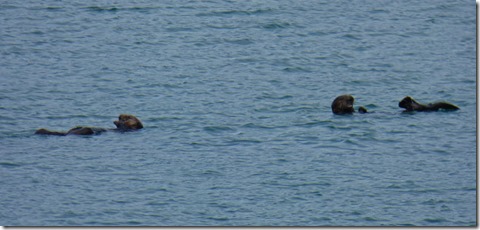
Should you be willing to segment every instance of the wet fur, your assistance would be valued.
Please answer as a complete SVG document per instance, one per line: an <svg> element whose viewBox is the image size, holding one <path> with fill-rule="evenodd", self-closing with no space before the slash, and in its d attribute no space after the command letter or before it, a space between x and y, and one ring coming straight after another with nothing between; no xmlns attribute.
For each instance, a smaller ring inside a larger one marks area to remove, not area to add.
<svg viewBox="0 0 480 230"><path fill-rule="evenodd" d="M458 106L445 102L438 102L427 104L427 105L419 103L409 96L408 96L404 98L399 102L399 107L404 108L405 108L405 111L411 111L428 112L442 110L458 110L459 108Z"/></svg>

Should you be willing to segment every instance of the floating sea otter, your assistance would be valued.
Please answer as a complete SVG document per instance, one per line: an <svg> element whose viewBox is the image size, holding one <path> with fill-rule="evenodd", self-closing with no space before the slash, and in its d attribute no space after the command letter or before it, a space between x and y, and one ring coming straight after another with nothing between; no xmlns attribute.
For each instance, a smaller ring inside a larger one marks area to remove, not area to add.
<svg viewBox="0 0 480 230"><path fill-rule="evenodd" d="M399 103L399 107L407 109L404 111L419 111L426 112L442 110L456 110L461 109L455 105L445 102L439 102L431 103L427 105L421 104L417 102L412 98L409 96L404 97Z"/></svg>
<svg viewBox="0 0 480 230"><path fill-rule="evenodd" d="M342 95L335 98L335 99L332 103L331 107L334 114L342 115L343 114L351 114L355 112L354 108L353 107L354 100L353 96L349 95ZM365 107L361 106L357 109L359 113L367 113L367 109Z"/></svg>
<svg viewBox="0 0 480 230"><path fill-rule="evenodd" d="M106 131L122 131L120 132L142 129L143 125L140 120L136 117L132 115L125 114L121 114L118 120L113 122L118 127L115 129L106 129L102 128L94 127L79 126L71 129L69 131L65 132L50 131L46 129L38 129L34 134L47 135L57 135L61 136L70 135L90 135L99 134Z"/></svg>

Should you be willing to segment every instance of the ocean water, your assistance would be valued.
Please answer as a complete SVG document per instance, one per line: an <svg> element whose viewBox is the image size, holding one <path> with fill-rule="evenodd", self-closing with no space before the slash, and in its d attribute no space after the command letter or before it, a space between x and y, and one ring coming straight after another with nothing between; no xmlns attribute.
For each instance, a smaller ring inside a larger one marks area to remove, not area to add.
<svg viewBox="0 0 480 230"><path fill-rule="evenodd" d="M473 1L300 1L296 0L260 1L127 0L89 1L0 1L0 225L9 226L471 226L477 225L476 195L476 66L475 5ZM36 129L67 130L78 125L114 128L113 122L121 112L134 114L143 121L145 128L138 132L66 137L33 135ZM397 104L407 94L424 103L442 100L458 105L461 109L453 112L403 113ZM355 106L365 105L372 113L347 116L333 115L329 106L335 97L347 93L356 97Z"/></svg>

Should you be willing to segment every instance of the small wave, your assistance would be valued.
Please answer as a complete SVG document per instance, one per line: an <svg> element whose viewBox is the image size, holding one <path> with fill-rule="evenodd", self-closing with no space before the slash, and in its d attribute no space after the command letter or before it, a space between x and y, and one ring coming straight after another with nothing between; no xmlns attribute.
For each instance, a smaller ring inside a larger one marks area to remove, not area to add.
<svg viewBox="0 0 480 230"><path fill-rule="evenodd" d="M308 33L309 35L316 36L324 36L332 34L330 32L322 31L316 31Z"/></svg>
<svg viewBox="0 0 480 230"><path fill-rule="evenodd" d="M118 10L118 8L116 7L105 7L93 6L89 6L91 7L86 7L84 8L91 11L102 12L114 12Z"/></svg>
<svg viewBox="0 0 480 230"><path fill-rule="evenodd" d="M206 126L208 127L204 127L203 130L208 132L215 133L229 131L234 131L236 130L232 128L227 126Z"/></svg>
<svg viewBox="0 0 480 230"><path fill-rule="evenodd" d="M160 192L168 192L168 189L164 188L146 188L146 189L138 191L136 192L139 194L154 194Z"/></svg>
<svg viewBox="0 0 480 230"><path fill-rule="evenodd" d="M379 219L372 217L365 217L364 220L368 222L374 222L381 221Z"/></svg>
<svg viewBox="0 0 480 230"><path fill-rule="evenodd" d="M215 11L203 13L199 13L195 15L197 16L225 16L244 15L256 15L270 12L273 10L271 9L258 9L256 10L231 10Z"/></svg>
<svg viewBox="0 0 480 230"><path fill-rule="evenodd" d="M214 216L212 217L208 217L206 218L212 220L217 221L227 221L230 219L227 217L218 217Z"/></svg>
<svg viewBox="0 0 480 230"><path fill-rule="evenodd" d="M331 125L326 126L331 129L338 130L351 130L354 129L350 126L346 126L332 125Z"/></svg>
<svg viewBox="0 0 480 230"><path fill-rule="evenodd" d="M257 124L252 123L248 123L243 125L240 127L245 128L262 129L272 129L281 128L285 128L288 126L283 125L273 126Z"/></svg>
<svg viewBox="0 0 480 230"><path fill-rule="evenodd" d="M19 167L22 165L20 164L9 162L0 162L0 166L6 167L8 168Z"/></svg>
<svg viewBox="0 0 480 230"><path fill-rule="evenodd" d="M180 85L184 84L181 82L177 83L148 83L144 85L140 85L135 87L138 88L150 88L154 89L159 88L174 89L178 89L183 87Z"/></svg>
<svg viewBox="0 0 480 230"><path fill-rule="evenodd" d="M224 175L220 172L215 170L207 170L203 172L202 171L201 175L206 176L220 176Z"/></svg>
<svg viewBox="0 0 480 230"><path fill-rule="evenodd" d="M300 72L309 73L313 72L312 70L307 68L301 67L287 67L283 69L283 71L288 72Z"/></svg>
<svg viewBox="0 0 480 230"><path fill-rule="evenodd" d="M134 220L130 221L91 221L85 222L85 225L90 226L134 226L143 225L143 223L139 221L135 221ZM75 225L74 223L73 225Z"/></svg>
<svg viewBox="0 0 480 230"><path fill-rule="evenodd" d="M153 201L152 201L145 204L148 206L166 206L170 203L165 202Z"/></svg>
<svg viewBox="0 0 480 230"><path fill-rule="evenodd" d="M423 202L420 204L429 205L436 205L440 204L445 203L447 202L443 200L430 199L428 200Z"/></svg>
<svg viewBox="0 0 480 230"><path fill-rule="evenodd" d="M63 8L65 7L55 6L48 6L44 8L49 11L57 11L65 9Z"/></svg>
<svg viewBox="0 0 480 230"><path fill-rule="evenodd" d="M291 187L307 187L311 186L315 187L320 186L331 186L332 184L328 182L304 182L306 183L302 183L289 185Z"/></svg>
<svg viewBox="0 0 480 230"><path fill-rule="evenodd" d="M248 143L255 144L262 143L262 141L254 139L235 139L228 142L231 144L250 144Z"/></svg>
<svg viewBox="0 0 480 230"><path fill-rule="evenodd" d="M171 27L164 29L168 32L190 32L195 30L194 28L188 27Z"/></svg>
<svg viewBox="0 0 480 230"><path fill-rule="evenodd" d="M287 22L272 22L274 23L269 23L261 25L262 28L265 29L270 30L283 29L288 28L294 26L294 24Z"/></svg>
<svg viewBox="0 0 480 230"><path fill-rule="evenodd" d="M287 105L278 105L259 108L257 108L253 109L257 112L276 113L286 113L304 111L311 111L315 109L315 107L310 105L302 105L295 104L291 104Z"/></svg>
<svg viewBox="0 0 480 230"><path fill-rule="evenodd" d="M295 124L295 126L299 127L303 127L308 128L315 127L317 126L326 124L331 122L333 122L328 120L326 121L322 121L318 120L320 121L307 121L309 122Z"/></svg>
<svg viewBox="0 0 480 230"><path fill-rule="evenodd" d="M214 23L205 25L206 26L213 29L229 29L229 30L233 29L237 29L238 27L237 25L225 24L212 24Z"/></svg>
<svg viewBox="0 0 480 230"><path fill-rule="evenodd" d="M346 35L342 35L341 38L349 40L361 40L361 38L355 35L351 34L344 34Z"/></svg>
<svg viewBox="0 0 480 230"><path fill-rule="evenodd" d="M4 3L0 6L0 10L4 10L15 9L21 8L20 7L13 5L7 5L6 2Z"/></svg>
<svg viewBox="0 0 480 230"><path fill-rule="evenodd" d="M226 42L231 44L240 45L249 45L254 43L254 41L250 39L246 38L242 39L222 39Z"/></svg>
<svg viewBox="0 0 480 230"><path fill-rule="evenodd" d="M103 116L87 115L85 114L76 114L72 115L63 115L65 116L59 115L53 115L47 116L44 118L49 119L55 119L53 120L62 119L66 119L83 118L93 118L91 117L100 118L105 118L107 117ZM111 118L110 116L109 118Z"/></svg>
<svg viewBox="0 0 480 230"><path fill-rule="evenodd" d="M63 213L58 216L58 217L63 218L69 218L80 217L84 214L82 214L72 211L67 211Z"/></svg>
<svg viewBox="0 0 480 230"><path fill-rule="evenodd" d="M350 139L345 139L347 140L341 141L341 143L349 145L353 145L361 147L365 147L368 146L360 143L362 142Z"/></svg>
<svg viewBox="0 0 480 230"><path fill-rule="evenodd" d="M106 6L91 6L87 7L84 7L85 10L96 12L108 12L127 11L144 11L149 10L156 9L159 7L143 6L145 7L140 6L130 7L124 7Z"/></svg>
<svg viewBox="0 0 480 230"><path fill-rule="evenodd" d="M0 115L0 120L5 121L14 121L18 119L17 117L12 117L8 116ZM4 109L2 108L0 108L0 109Z"/></svg>
<svg viewBox="0 0 480 230"><path fill-rule="evenodd" d="M423 220L423 221L434 224L441 224L447 221L446 219L442 218L427 218Z"/></svg>
<svg viewBox="0 0 480 230"><path fill-rule="evenodd" d="M266 129L270 129L273 127L261 125L252 123L248 123L243 125L240 127L247 128L255 128Z"/></svg>
<svg viewBox="0 0 480 230"><path fill-rule="evenodd" d="M477 188L475 187L464 187L462 188L461 189L461 190L468 191L476 191Z"/></svg>
<svg viewBox="0 0 480 230"><path fill-rule="evenodd" d="M369 11L368 12L372 14L386 13L390 13L390 12L389 10L379 9L373 9Z"/></svg>
<svg viewBox="0 0 480 230"><path fill-rule="evenodd" d="M147 121L153 123L161 121L175 121L182 120L182 118L181 117L171 116L158 116L160 117L155 117L142 119L142 120Z"/></svg>
<svg viewBox="0 0 480 230"><path fill-rule="evenodd" d="M262 95L260 96L258 96L255 98L260 100L267 99L282 100L285 99L291 99L294 97L291 95L280 95L269 93L262 93Z"/></svg>
<svg viewBox="0 0 480 230"><path fill-rule="evenodd" d="M44 6L39 6L37 7L31 7L27 9L32 10L39 10L39 11L43 10L52 11L57 11L62 10L66 7L56 6L50 6L42 7Z"/></svg>

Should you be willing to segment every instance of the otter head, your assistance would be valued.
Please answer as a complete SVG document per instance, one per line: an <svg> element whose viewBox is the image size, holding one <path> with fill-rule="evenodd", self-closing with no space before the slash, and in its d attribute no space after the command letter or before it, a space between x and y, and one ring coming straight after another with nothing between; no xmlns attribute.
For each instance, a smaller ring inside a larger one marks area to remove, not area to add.
<svg viewBox="0 0 480 230"><path fill-rule="evenodd" d="M143 127L143 125L140 120L136 117L132 115L125 114L121 114L116 122L115 120L114 123L117 127L117 129L126 131L129 130L135 130L142 129Z"/></svg>
<svg viewBox="0 0 480 230"><path fill-rule="evenodd" d="M408 111L414 111L414 105L417 104L410 96L406 96L406 97L402 99L399 103L399 107L404 108Z"/></svg>
<svg viewBox="0 0 480 230"><path fill-rule="evenodd" d="M353 106L354 100L353 96L349 95L342 95L335 98L335 99L332 103L331 107L334 114L351 114L355 111L354 110Z"/></svg>

